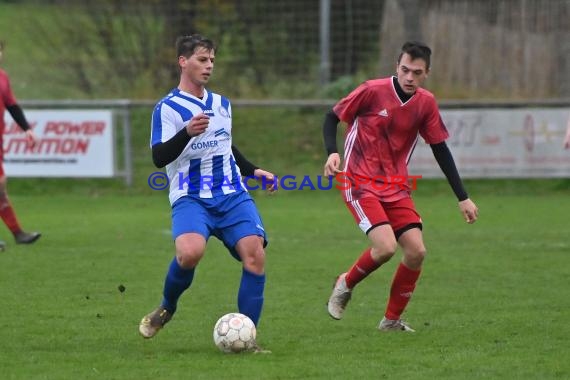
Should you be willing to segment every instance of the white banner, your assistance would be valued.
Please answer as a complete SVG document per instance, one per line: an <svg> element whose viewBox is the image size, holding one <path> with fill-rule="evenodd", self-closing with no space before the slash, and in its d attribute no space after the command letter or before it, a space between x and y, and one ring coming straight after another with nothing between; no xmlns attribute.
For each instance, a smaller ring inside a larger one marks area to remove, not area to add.
<svg viewBox="0 0 570 380"><path fill-rule="evenodd" d="M115 172L114 159L113 120L111 110L31 110L24 111L27 119L33 129L38 141L35 147L31 148L27 144L24 133L12 119L9 113L5 113L6 128L3 137L4 161L4 167L8 177L113 177Z"/></svg>
<svg viewBox="0 0 570 380"><path fill-rule="evenodd" d="M461 176L467 178L528 178L551 177L570 177L570 150L564 150L563 142L570 116L570 109L529 108L527 109L501 109L443 110L441 114L450 134L447 143L453 155ZM421 175L425 178L443 177L430 148L420 137L409 165L409 173L413 175Z"/></svg>

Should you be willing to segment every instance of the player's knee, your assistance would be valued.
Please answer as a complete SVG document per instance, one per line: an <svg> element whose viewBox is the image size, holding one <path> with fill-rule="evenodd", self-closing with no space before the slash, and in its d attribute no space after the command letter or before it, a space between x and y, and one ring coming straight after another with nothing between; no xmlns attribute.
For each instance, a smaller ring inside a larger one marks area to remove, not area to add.
<svg viewBox="0 0 570 380"><path fill-rule="evenodd" d="M393 250L379 249L372 247L371 252L371 256L374 261L378 264L383 264L387 262L393 257L395 253L395 249Z"/></svg>
<svg viewBox="0 0 570 380"><path fill-rule="evenodd" d="M390 225L381 225L374 228L368 232L368 237L372 244L371 256L378 263L383 263L389 260L395 253L398 247L398 243Z"/></svg>
<svg viewBox="0 0 570 380"><path fill-rule="evenodd" d="M263 245L259 245L244 254L242 258L243 265L245 269L256 274L260 274L264 273L265 259L265 252L262 246Z"/></svg>
<svg viewBox="0 0 570 380"><path fill-rule="evenodd" d="M185 269L190 269L196 267L203 255L199 255L194 253L177 253L177 261L180 266L181 267Z"/></svg>
<svg viewBox="0 0 570 380"><path fill-rule="evenodd" d="M391 240L387 239L379 242L373 242L373 246L371 252L372 257L378 262L383 262L388 260L393 257L397 249L397 242L395 239Z"/></svg>
<svg viewBox="0 0 570 380"><path fill-rule="evenodd" d="M187 269L194 268L199 262L203 256L204 252L192 248L188 246L184 247L177 247L176 254L177 261L179 265L183 268Z"/></svg>
<svg viewBox="0 0 570 380"><path fill-rule="evenodd" d="M412 269L417 269L421 267L427 253L427 252L424 247L420 249L413 250L405 253L405 258L407 266L411 268Z"/></svg>
<svg viewBox="0 0 570 380"><path fill-rule="evenodd" d="M206 248L206 241L200 234L183 234L185 235L178 236L175 241L177 263L183 268L187 269L194 268L199 262L203 256Z"/></svg>

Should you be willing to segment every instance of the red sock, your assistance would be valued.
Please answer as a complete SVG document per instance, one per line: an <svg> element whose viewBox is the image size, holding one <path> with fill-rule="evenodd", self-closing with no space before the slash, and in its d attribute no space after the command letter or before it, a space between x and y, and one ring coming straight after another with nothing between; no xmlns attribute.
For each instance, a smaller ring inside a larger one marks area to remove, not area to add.
<svg viewBox="0 0 570 380"><path fill-rule="evenodd" d="M392 284L388 303L385 315L386 319L398 320L403 312L409 301L415 288L416 284L421 272L421 269L416 271L408 268L402 263L400 263L395 274Z"/></svg>
<svg viewBox="0 0 570 380"><path fill-rule="evenodd" d="M355 286L366 277L381 265L375 262L371 255L371 249L369 248L365 251L364 251L348 272L345 279L348 288L351 289Z"/></svg>
<svg viewBox="0 0 570 380"><path fill-rule="evenodd" d="M0 216L6 225L13 234L16 234L22 231L14 211L9 202L7 202L0 205Z"/></svg>

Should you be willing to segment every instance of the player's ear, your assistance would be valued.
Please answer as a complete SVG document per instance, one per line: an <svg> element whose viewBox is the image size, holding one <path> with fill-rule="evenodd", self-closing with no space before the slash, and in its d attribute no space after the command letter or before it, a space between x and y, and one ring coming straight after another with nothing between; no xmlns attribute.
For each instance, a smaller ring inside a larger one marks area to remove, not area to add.
<svg viewBox="0 0 570 380"><path fill-rule="evenodd" d="M182 67L186 59L185 57L181 55L181 56L178 57L178 63L180 67Z"/></svg>

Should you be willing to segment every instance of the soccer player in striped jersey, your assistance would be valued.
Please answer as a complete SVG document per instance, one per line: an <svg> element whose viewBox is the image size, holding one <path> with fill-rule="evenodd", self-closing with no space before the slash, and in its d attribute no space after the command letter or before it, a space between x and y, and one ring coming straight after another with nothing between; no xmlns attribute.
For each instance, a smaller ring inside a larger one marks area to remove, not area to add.
<svg viewBox="0 0 570 380"><path fill-rule="evenodd" d="M393 279L385 313L378 326L380 331L415 331L400 318L412 295L419 277L426 252L422 235L422 221L411 198L411 189L408 183L407 165L419 135L429 144L438 163L457 197L460 211L468 223L476 222L478 210L465 191L451 154L445 142L448 137L448 133L441 119L435 98L430 92L420 87L429 73L431 52L430 48L419 42L406 42L397 60L396 76L366 81L337 103L326 116L323 126L323 133L328 156L324 169L325 176L336 175L341 172L341 159L337 150L336 133L339 120L347 124L344 152L343 178L350 180L350 186L343 186L343 196L347 206L361 229L368 237L372 246L365 250L352 266L336 280L327 307L332 318L341 319L355 286L370 274L392 258L398 246L402 247L403 257Z"/></svg>
<svg viewBox="0 0 570 380"><path fill-rule="evenodd" d="M5 128L4 113L6 109L18 125L24 132L28 145L32 147L36 144L37 139L26 118L12 91L9 78L5 71L0 70L0 216L5 224L12 233L17 244L31 244L41 237L41 234L37 232L27 232L23 231L20 225L7 194L7 180L2 163L4 153L2 145L2 139ZM0 40L0 62L2 61L4 49L4 43ZM6 242L0 241L0 250L4 250Z"/></svg>
<svg viewBox="0 0 570 380"><path fill-rule="evenodd" d="M266 232L253 200L242 183L242 175L262 178L272 192L273 174L259 168L248 161L232 144L232 109L228 99L205 88L213 72L216 49L213 42L199 35L178 37L176 45L180 77L179 85L157 103L152 114L151 131L151 147L154 164L160 168L165 166L170 183L169 199L172 207L172 231L176 254L169 267L164 284L163 299L160 306L142 319L138 330L144 338L152 338L172 317L176 310L179 297L192 283L196 266L204 255L208 238L213 235L223 242L235 259L240 260L243 266L242 275L237 301L239 312L248 316L257 325L259 321L264 298Z"/></svg>

